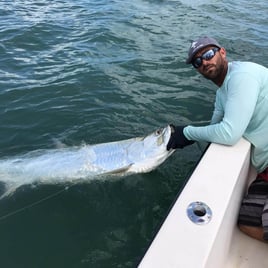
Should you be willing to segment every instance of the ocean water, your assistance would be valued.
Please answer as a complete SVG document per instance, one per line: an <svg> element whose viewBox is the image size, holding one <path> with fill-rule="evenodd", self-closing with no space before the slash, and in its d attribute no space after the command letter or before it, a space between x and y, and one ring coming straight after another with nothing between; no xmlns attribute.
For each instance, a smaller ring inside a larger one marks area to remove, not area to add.
<svg viewBox="0 0 268 268"><path fill-rule="evenodd" d="M268 40L268 2L263 0L252 2L244 0L234 1L139 0L125 1L86 0L16 1L1 1L0 10L0 159L7 159L39 149L50 149L59 146L76 146L120 140L145 135L170 123L178 124L208 124L212 111L216 87L209 81L204 79L191 66L184 64L191 40L201 35L212 35L226 48L228 59L253 61L267 66L268 58L267 48ZM178 151L153 172L110 179L96 179L74 183L70 179L63 183L47 184L30 184L25 177L21 187L12 195L0 199L0 268L62 267L66 268L93 267L110 268L136 267L157 231L169 208L201 156L204 146L195 145ZM5 177L1 174L0 189L2 194L5 190Z"/></svg>

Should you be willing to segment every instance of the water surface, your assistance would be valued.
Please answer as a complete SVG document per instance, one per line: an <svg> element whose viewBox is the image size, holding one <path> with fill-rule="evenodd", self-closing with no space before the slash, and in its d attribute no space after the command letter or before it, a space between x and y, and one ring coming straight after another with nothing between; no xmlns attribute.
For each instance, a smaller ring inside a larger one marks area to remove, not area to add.
<svg viewBox="0 0 268 268"><path fill-rule="evenodd" d="M248 60L266 65L268 58L266 51L268 42L267 13L267 1L252 2L241 0L237 2L229 1L142 0L122 1L91 0L17 1L1 1L0 14L0 118L1 122L0 141L0 158L5 159L35 150L55 148L59 143L68 146L106 142L141 136L169 123L182 124L203 124L209 121L214 102L215 86L198 75L185 61L190 41L202 34L213 36L226 48L230 60ZM11 196L0 200L0 265L5 268L14 267L135 267L145 251L166 214L168 209L201 155L202 151L196 144L177 152L155 171L111 180L93 180L89 182L34 185L24 185ZM5 188L2 182L1 191Z"/></svg>

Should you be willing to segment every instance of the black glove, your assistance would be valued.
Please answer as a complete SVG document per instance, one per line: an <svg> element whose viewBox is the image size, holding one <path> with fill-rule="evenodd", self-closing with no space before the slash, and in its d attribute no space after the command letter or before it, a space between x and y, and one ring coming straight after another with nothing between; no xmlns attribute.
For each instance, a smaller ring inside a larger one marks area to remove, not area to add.
<svg viewBox="0 0 268 268"><path fill-rule="evenodd" d="M186 146L190 145L194 143L194 141L190 140L187 139L183 133L183 130L185 126L175 126L171 124L170 126L172 130L172 133L169 141L167 145L167 150L180 148L184 148Z"/></svg>

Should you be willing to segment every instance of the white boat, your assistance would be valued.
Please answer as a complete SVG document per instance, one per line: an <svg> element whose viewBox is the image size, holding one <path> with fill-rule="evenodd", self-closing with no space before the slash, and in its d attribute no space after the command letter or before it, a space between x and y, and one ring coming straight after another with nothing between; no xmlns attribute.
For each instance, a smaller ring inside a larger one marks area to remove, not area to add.
<svg viewBox="0 0 268 268"><path fill-rule="evenodd" d="M249 237L241 232L237 226L237 218L242 198L250 181L255 178L256 172L250 164L250 143L243 138L234 146L226 146L215 144L211 144L194 171L183 190L175 201L168 215L147 251L138 266L140 268L232 268L236 267L243 268L268 268L268 243L261 242Z"/></svg>

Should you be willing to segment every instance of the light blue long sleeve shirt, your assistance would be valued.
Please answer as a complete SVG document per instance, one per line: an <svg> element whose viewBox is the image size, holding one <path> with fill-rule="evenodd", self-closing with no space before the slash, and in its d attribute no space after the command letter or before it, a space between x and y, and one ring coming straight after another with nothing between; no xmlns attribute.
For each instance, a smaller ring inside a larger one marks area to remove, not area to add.
<svg viewBox="0 0 268 268"><path fill-rule="evenodd" d="M184 134L189 140L204 141L228 145L234 145L242 136L252 144L252 149L251 160L253 164L259 172L265 169L268 165L268 68L251 62L232 62L228 64L228 72L222 85L217 91L216 96L215 107L211 121L211 125L200 127L188 126L184 128Z"/></svg>

